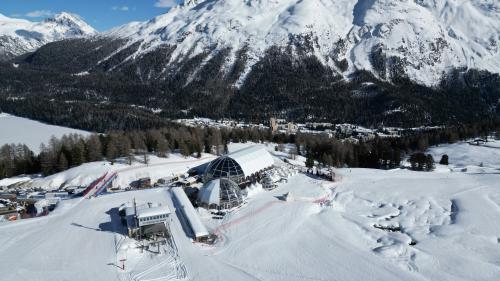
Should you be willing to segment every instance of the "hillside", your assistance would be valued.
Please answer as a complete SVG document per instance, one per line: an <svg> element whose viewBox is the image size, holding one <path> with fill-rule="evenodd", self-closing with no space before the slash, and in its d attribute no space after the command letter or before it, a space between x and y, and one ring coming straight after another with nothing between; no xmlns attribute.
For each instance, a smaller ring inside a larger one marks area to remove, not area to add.
<svg viewBox="0 0 500 281"><path fill-rule="evenodd" d="M43 143L48 144L52 136L59 138L66 134L66 135L70 134L89 135L90 133L86 131L78 130L64 127L49 125L36 121L3 113L0 113L0 146L7 144L25 144L37 155L40 151L40 145Z"/></svg>
<svg viewBox="0 0 500 281"><path fill-rule="evenodd" d="M332 1L253 1L219 0L215 1L190 1L148 21L128 23L91 38L77 38L50 43L31 53L0 66L0 105L5 111L58 124L101 131L104 123L110 129L137 128L139 123L155 126L162 123L161 119L195 116L241 119L264 123L272 116L298 121L346 122L374 126L385 124L396 126L412 126L476 122L498 118L498 104L500 96L499 35L498 2L490 0L460 1L452 0L430 1ZM85 120L85 124L67 123L90 110L94 113ZM49 100L55 100L50 110L42 115L38 112ZM23 104L8 97L26 97L31 103ZM71 109L66 108L67 101L72 102Z"/></svg>
<svg viewBox="0 0 500 281"><path fill-rule="evenodd" d="M381 0L359 1L352 0L302 1L283 0L279 1L239 1L229 0L207 1L200 0L187 2L147 22L130 24L116 28L102 35L128 40L128 47L138 43L138 47L123 61L136 59L162 46L176 46L170 55L169 63L207 53L202 60L202 65L225 49L229 49L221 69L226 74L231 71L240 54L244 50L246 56L245 67L238 76L238 83L242 83L255 64L264 59L269 48L290 48L291 55L298 56L303 55L314 57L334 72L347 76L355 71L366 70L375 74L378 78L391 80L394 75L407 75L411 80L423 85L437 85L443 74L453 68L476 68L496 73L500 72L499 26L500 22L498 1L488 0L464 1L449 0L431 1L391 1Z"/></svg>

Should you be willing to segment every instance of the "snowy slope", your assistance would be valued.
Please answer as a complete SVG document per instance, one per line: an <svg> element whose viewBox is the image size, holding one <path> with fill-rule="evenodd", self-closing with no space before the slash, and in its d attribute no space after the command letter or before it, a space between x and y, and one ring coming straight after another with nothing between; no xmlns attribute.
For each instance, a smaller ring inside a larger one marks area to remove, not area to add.
<svg viewBox="0 0 500 281"><path fill-rule="evenodd" d="M312 0L306 1L284 0L221 0L207 1L199 0L175 7L167 13L146 22L135 22L110 30L102 35L130 39L129 45L141 41L141 48L126 59L133 59L164 44L176 46L170 62L207 51L219 50L229 47L232 51L230 58L225 61L227 70L234 63L238 50L248 46L249 61L242 76L249 72L252 65L264 56L266 50L273 46L301 46L306 49L308 54L317 56L320 61L339 72L334 61L346 60L350 65L343 75L362 69L371 71L383 79L389 79L390 74L386 70L400 63L406 74L415 81L429 85L437 83L444 72L452 67L465 67L485 69L495 73L500 72L500 3L494 0L477 0L473 1L451 0L403 0L399 1L381 0L358 1L354 0ZM371 55L377 48L381 50L386 65L374 65L379 60ZM394 60L389 57L398 57L400 62Z"/></svg>
<svg viewBox="0 0 500 281"><path fill-rule="evenodd" d="M117 177L113 183L113 187L124 189L130 185L130 183L138 179L148 177L154 182L161 178L181 174L192 168L207 163L215 158L211 155L204 155L200 158L185 158L178 154L172 154L167 158L163 158L151 156L148 164L137 161L131 165L125 164L126 160L121 160L113 165L106 161L85 163L85 164L42 178L36 178L25 182L25 187L40 188L50 190L54 190L60 188L80 186L87 186L100 177L109 172L117 172ZM9 179L4 179L4 181L9 181Z"/></svg>
<svg viewBox="0 0 500 281"><path fill-rule="evenodd" d="M0 113L0 146L6 144L17 143L26 144L33 152L38 153L42 143L48 144L49 141L52 136L60 137L66 134L72 134L74 133L82 135L89 135L89 132L70 128L45 124L38 121L31 120L26 118L19 117L4 113Z"/></svg>
<svg viewBox="0 0 500 281"><path fill-rule="evenodd" d="M41 22L32 22L27 20L21 19L10 18L0 14L0 60L30 52L35 50L41 46L50 42L56 41L68 38L72 38L84 36L89 36L97 34L97 31L90 26L82 19L77 15L63 12Z"/></svg>
<svg viewBox="0 0 500 281"><path fill-rule="evenodd" d="M327 182L301 174L292 177L289 182L270 192L262 192L252 197L245 206L228 214L223 220L214 220L208 213L201 216L208 227L219 234L219 241L213 246L202 246L188 239L177 214L172 217L171 228L180 259L176 261L168 254L156 255L145 251L141 254L132 242L124 236L124 230L116 216L116 207L135 198L140 202L160 202L174 208L168 189L157 189L109 194L78 203L74 200L66 201L47 217L0 224L0 271L7 280L31 279L42 280L177 280L178 276L172 276L171 266L177 264L187 270L187 279L194 280L350 280L497 280L500 275L500 223L500 206L499 173L454 172L439 169L435 172L416 172L405 170L338 169L340 180L335 183ZM497 150L499 146L473 148L467 144L452 146L442 146L437 154L459 150L456 158L450 157L451 167L469 159L474 159L469 165L474 166L476 161L487 162L488 153ZM275 198L292 191L296 201L285 202ZM330 194L325 204L321 205L305 199L322 197L326 194ZM118 268L119 259L127 258L125 272ZM397 231L392 232L374 227L400 227ZM165 174L173 171L165 167ZM496 170L500 167L493 161Z"/></svg>

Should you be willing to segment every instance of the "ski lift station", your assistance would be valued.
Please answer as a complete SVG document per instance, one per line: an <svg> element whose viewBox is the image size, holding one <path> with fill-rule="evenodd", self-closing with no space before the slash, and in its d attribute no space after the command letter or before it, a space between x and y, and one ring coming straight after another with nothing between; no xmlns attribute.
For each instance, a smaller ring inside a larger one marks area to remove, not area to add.
<svg viewBox="0 0 500 281"><path fill-rule="evenodd" d="M119 211L122 216L125 215L125 217L128 229L128 233L130 237L136 237L139 239L155 236L166 236L168 233L168 225L170 221L171 210L166 206L159 205L154 206L150 203L138 206L134 200L133 206L122 206Z"/></svg>

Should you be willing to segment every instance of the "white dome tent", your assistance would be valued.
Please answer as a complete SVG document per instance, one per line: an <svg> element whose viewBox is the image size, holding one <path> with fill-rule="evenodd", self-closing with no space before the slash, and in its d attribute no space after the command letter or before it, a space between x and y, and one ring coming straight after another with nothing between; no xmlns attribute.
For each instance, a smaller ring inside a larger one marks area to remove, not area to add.
<svg viewBox="0 0 500 281"><path fill-rule="evenodd" d="M199 192L198 197L198 204L203 207L210 209L214 209L221 210L229 209L240 206L243 202L243 196L240 189L236 183L229 179L221 178L219 179L214 179L206 183Z"/></svg>

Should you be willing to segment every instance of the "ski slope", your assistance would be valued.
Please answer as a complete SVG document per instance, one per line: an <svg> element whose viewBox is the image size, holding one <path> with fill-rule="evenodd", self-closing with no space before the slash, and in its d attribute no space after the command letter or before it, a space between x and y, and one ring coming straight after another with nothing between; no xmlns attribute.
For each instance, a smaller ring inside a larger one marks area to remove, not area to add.
<svg viewBox="0 0 500 281"><path fill-rule="evenodd" d="M118 226L111 218L112 210L133 199L143 202L160 202L174 208L169 192L166 188L109 194L83 201L66 201L53 213L46 217L0 225L0 271L6 280L177 280L418 280L497 280L500 275L500 211L500 166L483 158L496 156L499 142L493 142L489 146L472 147L465 143L430 149L436 157L443 152L450 154L450 167L438 166L435 172L415 172L407 170L337 169L342 181L331 183L302 174L295 175L285 184L270 192L262 191L251 196L246 205L226 215L223 220L214 220L208 212L200 211L202 220L210 231L220 236L215 245L210 246L194 243L186 234L176 214L170 226L174 237L175 248L158 256L139 252L131 241L123 237ZM289 191L297 200L288 202L278 199ZM116 266L119 260L127 257L127 268L124 272ZM468 166L467 172L456 170L463 165ZM488 167L479 167L477 161L488 163ZM316 198L328 198L319 202Z"/></svg>
<svg viewBox="0 0 500 281"><path fill-rule="evenodd" d="M149 177L154 182L161 178L184 173L189 169L208 162L216 157L209 154L202 154L201 158L190 157L186 158L178 154L170 154L168 158L164 158L150 155L148 164L143 163L141 157L137 157L131 165L126 164L128 160L122 159L118 159L117 163L113 164L107 161L89 162L62 172L45 177L37 178L11 178L0 180L0 187L5 181L6 185L15 182L23 182L23 186L48 190L55 190L61 188L87 186L107 173L117 173L117 178L113 181L112 186L119 189L124 189L129 186L131 182L142 178Z"/></svg>
<svg viewBox="0 0 500 281"><path fill-rule="evenodd" d="M86 131L74 129L58 126L45 124L41 122L32 120L25 118L12 115L5 113L0 113L0 145L15 143L13 144L26 144L35 154L39 153L41 143L47 144L52 136L61 137L66 134L71 134L90 135L90 133Z"/></svg>

